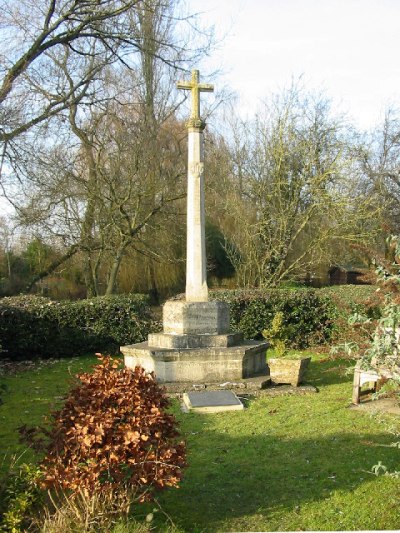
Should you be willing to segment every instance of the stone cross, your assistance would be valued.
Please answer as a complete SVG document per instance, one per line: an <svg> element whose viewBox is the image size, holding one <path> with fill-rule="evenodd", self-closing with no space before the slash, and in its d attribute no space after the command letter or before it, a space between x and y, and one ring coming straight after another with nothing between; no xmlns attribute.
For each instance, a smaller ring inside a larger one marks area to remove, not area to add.
<svg viewBox="0 0 400 533"><path fill-rule="evenodd" d="M191 90L192 100L191 113L189 122L194 121L198 121L203 124L204 124L203 129L206 125L201 121L200 114L200 92L213 92L214 88L211 84L199 84L199 70L192 70L192 76L191 81L180 81L176 84L178 89L187 90Z"/></svg>
<svg viewBox="0 0 400 533"><path fill-rule="evenodd" d="M177 88L191 91L192 99L191 116L187 123L188 131L188 181L187 204L187 246L186 269L186 302L204 302L208 300L208 290L206 276L205 224L204 189L204 145L203 132L205 125L200 116L200 92L213 92L213 85L199 83L199 70L193 70L191 82L181 81L177 83Z"/></svg>

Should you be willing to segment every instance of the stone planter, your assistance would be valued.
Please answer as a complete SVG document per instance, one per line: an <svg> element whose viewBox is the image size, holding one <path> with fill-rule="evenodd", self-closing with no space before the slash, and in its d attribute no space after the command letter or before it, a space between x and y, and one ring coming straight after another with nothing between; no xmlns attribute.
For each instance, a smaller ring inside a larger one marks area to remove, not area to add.
<svg viewBox="0 0 400 533"><path fill-rule="evenodd" d="M298 386L303 380L309 364L311 357L303 357L298 359L280 358L272 358L267 361L270 371L270 377L272 382L278 384L290 384L293 386Z"/></svg>

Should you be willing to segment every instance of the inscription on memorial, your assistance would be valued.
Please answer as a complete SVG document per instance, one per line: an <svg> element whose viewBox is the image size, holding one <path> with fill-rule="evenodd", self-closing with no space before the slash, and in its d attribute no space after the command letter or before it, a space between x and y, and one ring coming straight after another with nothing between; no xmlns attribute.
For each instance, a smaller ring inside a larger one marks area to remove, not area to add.
<svg viewBox="0 0 400 533"><path fill-rule="evenodd" d="M164 333L181 334L224 334L229 332L229 306L223 302L200 302L195 304L186 302L165 302L163 309L163 317Z"/></svg>

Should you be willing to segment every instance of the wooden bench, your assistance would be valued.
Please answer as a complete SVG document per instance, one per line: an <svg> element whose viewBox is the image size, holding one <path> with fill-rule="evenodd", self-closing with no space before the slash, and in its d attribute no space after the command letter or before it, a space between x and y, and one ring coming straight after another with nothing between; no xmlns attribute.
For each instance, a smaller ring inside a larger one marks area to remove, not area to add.
<svg viewBox="0 0 400 533"><path fill-rule="evenodd" d="M362 396L368 394L377 392L378 388L381 383L392 377L390 373L386 370L378 371L372 369L366 370L360 368L360 364L358 362L354 371L353 387L352 404L359 404ZM362 390L362 386L366 384L367 383L371 385L367 390Z"/></svg>

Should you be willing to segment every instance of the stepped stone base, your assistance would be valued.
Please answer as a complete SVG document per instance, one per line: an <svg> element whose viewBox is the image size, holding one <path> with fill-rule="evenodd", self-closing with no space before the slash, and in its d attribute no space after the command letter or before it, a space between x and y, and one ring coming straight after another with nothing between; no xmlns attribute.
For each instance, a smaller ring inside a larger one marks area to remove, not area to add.
<svg viewBox="0 0 400 533"><path fill-rule="evenodd" d="M201 383L226 383L261 375L268 376L268 367L266 361L267 342L243 341L242 333L229 333L229 305L222 301L188 302L184 300L170 300L163 305L163 332L149 335L147 342L121 347L127 368L141 366L148 372L153 372L160 383L190 384Z"/></svg>
<svg viewBox="0 0 400 533"><path fill-rule="evenodd" d="M243 341L237 346L220 347L216 346L207 348L203 347L190 349L174 349L154 347L147 342L121 347L121 351L124 355L125 365L129 368L133 368L138 365L142 366L147 372L154 372L159 383L174 382L222 382L239 380L260 374L268 374L268 368L266 362L266 351L269 343L253 341Z"/></svg>
<svg viewBox="0 0 400 533"><path fill-rule="evenodd" d="M184 335L180 335L164 333L157 333L148 335L148 342L149 346L156 348L181 349L216 347L229 347L239 344L243 339L243 335L240 333L233 333L221 335L196 334Z"/></svg>

